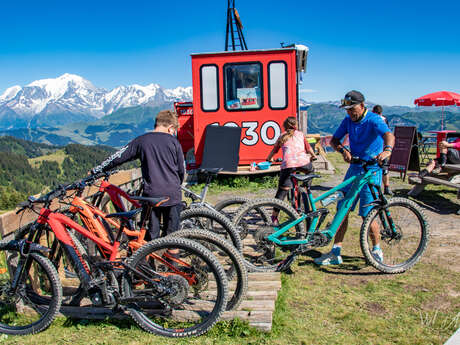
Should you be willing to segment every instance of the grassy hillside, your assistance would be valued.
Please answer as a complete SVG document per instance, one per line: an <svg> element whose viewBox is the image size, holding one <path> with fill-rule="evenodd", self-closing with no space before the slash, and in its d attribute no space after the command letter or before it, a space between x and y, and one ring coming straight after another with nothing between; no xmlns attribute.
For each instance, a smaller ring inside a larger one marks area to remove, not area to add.
<svg viewBox="0 0 460 345"><path fill-rule="evenodd" d="M10 136L0 137L0 152L8 152L17 154L24 155L31 158L37 157L43 155L50 154L56 151L58 148L55 146L39 143L32 142Z"/></svg>
<svg viewBox="0 0 460 345"><path fill-rule="evenodd" d="M25 141L18 141L12 137L9 141L7 138L2 138L5 147L15 147L15 152L0 152L0 209L7 209L14 208L18 202L25 200L27 196L39 193L57 184L68 182L84 177L90 169L105 159L107 156L115 151L113 148L105 146L86 146L78 144L70 144L64 147L52 147L52 149L46 145L41 145ZM34 145L41 148L51 153L36 157L37 152L30 149Z"/></svg>

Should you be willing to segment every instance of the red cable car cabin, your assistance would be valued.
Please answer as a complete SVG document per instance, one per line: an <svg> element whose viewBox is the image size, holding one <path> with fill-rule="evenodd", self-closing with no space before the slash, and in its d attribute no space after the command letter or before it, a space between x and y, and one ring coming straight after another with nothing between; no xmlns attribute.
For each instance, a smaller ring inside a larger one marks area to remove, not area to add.
<svg viewBox="0 0 460 345"><path fill-rule="evenodd" d="M186 153L194 144L196 165L201 165L206 126L211 124L242 127L239 165L244 165L265 160L282 131L282 125L287 116L298 116L298 86L300 78L300 72L305 71L308 48L301 46L269 50L192 54L193 100L193 110L190 103L175 103L181 126L178 137Z"/></svg>

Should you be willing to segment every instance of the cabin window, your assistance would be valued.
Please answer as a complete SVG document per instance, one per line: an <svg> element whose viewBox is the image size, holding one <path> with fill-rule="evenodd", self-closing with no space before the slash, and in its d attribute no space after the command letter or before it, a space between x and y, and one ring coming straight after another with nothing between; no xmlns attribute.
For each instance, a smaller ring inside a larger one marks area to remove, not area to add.
<svg viewBox="0 0 460 345"><path fill-rule="evenodd" d="M279 61L277 62L270 62L268 65L268 82L269 104L270 109L285 109L287 106L287 67L285 61Z"/></svg>
<svg viewBox="0 0 460 345"><path fill-rule="evenodd" d="M225 109L229 111L254 110L260 109L263 107L262 70L262 65L258 62L252 62L250 63L240 63L224 64L224 71L225 103Z"/></svg>
<svg viewBox="0 0 460 345"><path fill-rule="evenodd" d="M201 107L203 111L217 111L219 107L219 102L218 93L219 95L218 86L218 69L216 65L204 65L200 67L201 99Z"/></svg>

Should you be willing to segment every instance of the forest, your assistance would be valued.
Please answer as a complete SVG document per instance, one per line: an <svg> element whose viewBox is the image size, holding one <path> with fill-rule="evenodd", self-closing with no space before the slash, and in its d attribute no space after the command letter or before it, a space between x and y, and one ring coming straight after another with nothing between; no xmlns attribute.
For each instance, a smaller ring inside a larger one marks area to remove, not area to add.
<svg viewBox="0 0 460 345"><path fill-rule="evenodd" d="M70 144L63 147L35 143L11 137L0 137L0 210L11 209L30 195L38 194L58 184L70 182L85 176L90 169L98 164L116 150L107 146L88 146L77 144ZM56 160L47 157L53 157L53 153L59 153L60 159ZM35 157L35 161L32 165L31 162Z"/></svg>

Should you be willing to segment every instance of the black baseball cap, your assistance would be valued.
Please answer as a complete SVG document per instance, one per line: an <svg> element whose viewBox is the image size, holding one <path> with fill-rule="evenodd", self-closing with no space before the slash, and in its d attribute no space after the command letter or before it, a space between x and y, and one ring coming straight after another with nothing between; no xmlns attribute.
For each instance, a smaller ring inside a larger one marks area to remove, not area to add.
<svg viewBox="0 0 460 345"><path fill-rule="evenodd" d="M354 90L352 90L345 95L344 99L341 100L341 108L349 109L350 108L365 101L365 99L362 93L358 91Z"/></svg>

